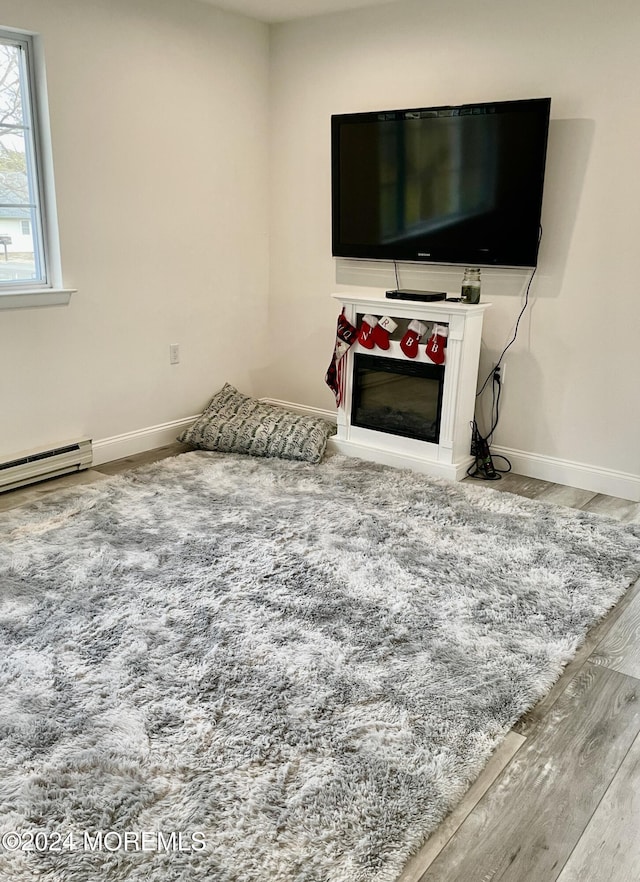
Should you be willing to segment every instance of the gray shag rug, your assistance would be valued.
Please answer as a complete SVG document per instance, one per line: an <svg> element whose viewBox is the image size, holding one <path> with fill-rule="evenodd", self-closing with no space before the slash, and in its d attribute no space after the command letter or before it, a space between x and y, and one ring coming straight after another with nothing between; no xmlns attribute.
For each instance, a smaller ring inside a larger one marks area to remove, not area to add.
<svg viewBox="0 0 640 882"><path fill-rule="evenodd" d="M0 516L0 877L6 882L152 880L156 882L390 882L472 782L513 723L546 693L593 624L612 606L640 571L640 528L474 486L454 484L338 456L316 465L196 451Z"/></svg>

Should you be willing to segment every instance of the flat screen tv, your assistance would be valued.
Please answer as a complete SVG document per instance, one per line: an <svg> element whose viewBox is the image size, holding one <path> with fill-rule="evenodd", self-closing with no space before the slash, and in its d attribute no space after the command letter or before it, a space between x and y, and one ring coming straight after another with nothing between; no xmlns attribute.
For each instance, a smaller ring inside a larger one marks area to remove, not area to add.
<svg viewBox="0 0 640 882"><path fill-rule="evenodd" d="M550 106L550 98L339 115L332 116L332 243L334 256L341 257L485 266L534 267L537 261Z"/></svg>

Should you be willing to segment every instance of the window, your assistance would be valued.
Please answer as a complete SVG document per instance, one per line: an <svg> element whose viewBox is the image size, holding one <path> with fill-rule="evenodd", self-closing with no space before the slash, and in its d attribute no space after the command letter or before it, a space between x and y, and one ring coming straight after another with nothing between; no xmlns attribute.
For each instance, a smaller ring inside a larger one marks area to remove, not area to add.
<svg viewBox="0 0 640 882"><path fill-rule="evenodd" d="M0 245L0 306L26 306L65 302L69 300L48 297L50 293L71 294L62 291L59 267L59 250L55 235L55 212L48 138L44 81L35 75L39 68L34 36L0 29ZM41 91L36 95L36 85Z"/></svg>

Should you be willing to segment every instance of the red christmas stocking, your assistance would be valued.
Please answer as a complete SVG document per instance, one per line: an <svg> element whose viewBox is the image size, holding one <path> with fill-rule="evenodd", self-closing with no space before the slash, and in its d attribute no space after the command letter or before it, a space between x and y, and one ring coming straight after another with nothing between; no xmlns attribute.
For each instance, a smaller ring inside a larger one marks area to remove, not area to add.
<svg viewBox="0 0 640 882"><path fill-rule="evenodd" d="M418 343L427 330L427 326L418 320L413 320L409 323L407 331L401 341L400 346L405 355L410 358L416 358L418 351Z"/></svg>
<svg viewBox="0 0 640 882"><path fill-rule="evenodd" d="M337 406L341 404L342 392L341 360L351 346L356 341L357 333L357 329L345 318L344 311L338 316L336 335L336 339L333 357L325 377L325 381L334 393Z"/></svg>
<svg viewBox="0 0 640 882"><path fill-rule="evenodd" d="M427 343L426 350L427 356L436 364L440 365L444 362L445 354L446 339L448 335L448 327L445 325L434 324L432 334Z"/></svg>
<svg viewBox="0 0 640 882"><path fill-rule="evenodd" d="M374 344L384 350L388 350L390 346L390 335L397 329L397 323L393 321L390 317L386 316L379 320L373 329L371 336Z"/></svg>
<svg viewBox="0 0 640 882"><path fill-rule="evenodd" d="M374 316L369 314L363 316L361 325L358 334L358 342L367 349L373 349L374 347L373 332L378 323L378 319Z"/></svg>

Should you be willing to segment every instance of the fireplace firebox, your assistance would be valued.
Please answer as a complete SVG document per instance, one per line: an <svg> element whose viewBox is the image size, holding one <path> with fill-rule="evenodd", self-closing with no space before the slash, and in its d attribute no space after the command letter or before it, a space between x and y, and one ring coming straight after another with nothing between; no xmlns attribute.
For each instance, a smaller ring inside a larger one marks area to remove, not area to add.
<svg viewBox="0 0 640 882"><path fill-rule="evenodd" d="M443 366L392 358L355 353L353 370L351 425L437 444L439 439L444 373Z"/></svg>

